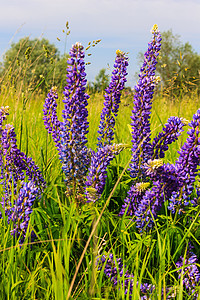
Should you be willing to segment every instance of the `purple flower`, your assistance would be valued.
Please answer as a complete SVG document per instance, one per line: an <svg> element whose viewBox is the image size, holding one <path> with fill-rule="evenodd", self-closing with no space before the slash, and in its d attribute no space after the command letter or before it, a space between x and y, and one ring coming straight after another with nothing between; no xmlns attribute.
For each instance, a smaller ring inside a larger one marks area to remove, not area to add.
<svg viewBox="0 0 200 300"><path fill-rule="evenodd" d="M197 174L197 167L199 166L200 162L200 110L198 110L196 114L194 114L193 118L190 124L188 125L192 128L187 132L188 136L188 137L186 141L179 152L178 153L180 154L178 159L175 164L177 171L179 174L179 179L182 181L183 185L187 186L187 192L190 194L193 189L191 186L194 183L196 174Z"/></svg>
<svg viewBox="0 0 200 300"><path fill-rule="evenodd" d="M9 222L12 221L14 222L14 231L12 231L13 236L17 232L23 227L23 234L25 234L25 229L26 231L29 218L28 216L31 212L30 206L31 207L36 196L40 196L45 186L45 182L39 169L31 158L27 156L17 148L17 143L15 131L13 125L7 124L1 127L0 138L0 163L1 173L0 182L3 187L3 195L1 203ZM12 216L16 216L16 212L20 215L18 220ZM25 182L26 177L28 177L29 183ZM25 221L21 222L22 218ZM24 206L23 210L21 206ZM20 235L18 233L17 237Z"/></svg>
<svg viewBox="0 0 200 300"><path fill-rule="evenodd" d="M133 155L132 157L132 161L130 165L130 172L132 177L138 177L142 175L142 166L146 161L152 157L152 146L150 142L150 136L151 132L150 127L150 117L152 105L152 100L155 86L157 82L157 78L155 76L155 72L157 61L157 57L159 53L161 46L161 36L159 31L157 25L154 25L152 32L153 36L152 40L148 45L148 50L144 55L145 59L141 69L140 68L139 80L135 88L134 102L134 106L131 117L132 121L131 125L132 129L132 145L133 143L132 151Z"/></svg>
<svg viewBox="0 0 200 300"><path fill-rule="evenodd" d="M169 208L174 214L177 209L179 213L184 211L185 206L192 204L193 206L197 205L197 199L191 199L190 197L194 188L194 184L200 162L200 109L194 116L190 125L186 119L175 117L170 117L160 133L154 138L152 144L150 141L151 136L150 123L150 117L152 105L152 100L156 82L155 71L157 62L157 58L161 45L161 37L156 24L152 31L153 38L149 45L147 52L145 54L145 59L139 75L139 81L135 88L134 105L132 117L132 158L130 166L130 175L135 178L135 182L129 191L121 210L120 215L126 213L136 218L137 226L141 231L148 223L148 228L153 226L152 214L156 220L157 214L165 200L169 201ZM168 150L169 145L178 139L185 125L189 125L192 128L188 131L188 137L179 153L180 155L175 164L164 164L161 160L165 155L166 150ZM139 182L148 182L152 184L147 191L139 194L136 186Z"/></svg>
<svg viewBox="0 0 200 300"><path fill-rule="evenodd" d="M174 191L172 196L169 202L169 209L174 213L177 208L179 213L183 211L185 206L188 206L189 203L196 204L190 201L190 196L194 188L194 184L197 173L198 167L200 164L200 110L198 110L196 114L194 114L193 118L190 124L187 124L192 128L187 132L188 136L186 141L182 147L180 151L178 151L179 157L175 164L176 171L178 175L179 185L179 189Z"/></svg>
<svg viewBox="0 0 200 300"><path fill-rule="evenodd" d="M153 215L155 219L157 215L157 211L161 208L163 201L164 196L163 193L164 185L158 181L155 181L152 188L146 191L146 192L139 204L136 211L135 212L137 228L140 228L140 232L146 226L150 227L151 228L154 224L154 222L152 216Z"/></svg>
<svg viewBox="0 0 200 300"><path fill-rule="evenodd" d="M108 255L103 255L97 259L98 270L103 270L105 275L108 277L115 287L118 285L119 289L123 288L126 296L129 292L129 299L131 299L135 296L134 281L134 275L130 273L127 269L126 265L124 265L121 258L115 258L112 253ZM199 273L197 268L195 264L197 260L195 255L193 254L188 260L185 264L191 264L189 268L188 267L184 269L184 284L188 284L186 285L190 287L186 290L190 292L189 295L193 294L195 296L194 300L199 295L195 292L195 288L199 283ZM140 299L142 300L155 299L150 297L155 295L156 286L150 283L141 283L138 289L139 282L137 280L136 285L137 290L139 290L140 294ZM174 299L176 296L176 291L174 287L168 287L168 286L164 288L166 290L162 289L162 299ZM183 266L182 260L176 264L178 268ZM178 271L180 274L181 270ZM188 274L188 270L190 271Z"/></svg>
<svg viewBox="0 0 200 300"><path fill-rule="evenodd" d="M59 122L57 117L56 104L57 94L52 88L45 101L44 110L44 121L46 129L51 133L58 149L63 171L65 175L65 179L67 186L68 195L76 193L82 194L84 189L84 185L86 185L86 195L89 201L96 201L101 195L106 182L107 167L116 154L120 152L123 147L119 147L115 145L111 146L114 134L115 120L118 112L121 94L125 84L127 74L126 69L128 65L126 54L118 50L110 85L106 91L104 106L101 116L99 129L98 148L96 153L86 147L87 142L88 124L87 118L88 114L87 108L89 96L85 93L86 79L84 56L85 56L83 47L80 43L76 43L70 50L70 59L68 60L67 77L67 85L64 91L64 99L63 122Z"/></svg>
<svg viewBox="0 0 200 300"><path fill-rule="evenodd" d="M32 207L34 202L36 198L39 194L39 190L38 189L32 181L27 182L29 183L23 182L16 199L15 198L14 202L9 211L8 218L8 222L13 222L13 229L11 232L12 235L17 237L18 239L20 235L20 243L23 243L27 230L29 224L30 216L31 212L32 214Z"/></svg>
<svg viewBox="0 0 200 300"><path fill-rule="evenodd" d="M134 277L127 269L126 265L124 265L121 258L115 258L112 253L108 256L104 255L97 259L98 267L99 270L103 269L106 276L109 277L114 286L118 285L123 287L125 295L129 294L129 299L131 299L134 294L134 289L133 291L134 283ZM145 300L150 298L148 296L152 295L152 294L155 289L155 285L145 283L140 285L140 293L141 299ZM138 288L138 282L137 280L136 285Z"/></svg>
<svg viewBox="0 0 200 300"><path fill-rule="evenodd" d="M165 200L170 198L173 193L173 191L179 189L179 184L178 175L176 171L175 166L170 164L163 164L163 161L160 159L155 159L153 160L148 160L148 162L144 164L144 168L146 175L147 182L136 183L131 187L125 200L119 215L123 215L126 211L126 214L132 216L132 219L136 220L136 225L141 231L147 226L151 228L154 224L152 216L156 219L157 213L161 208Z"/></svg>
<svg viewBox="0 0 200 300"><path fill-rule="evenodd" d="M197 263L198 263L197 257L193 252L189 251L187 251L185 259L183 256L180 257L178 262L176 263L176 267L182 269L177 270L177 271L179 275L179 280L181 277L183 273L183 285L185 288L188 295L192 295L194 300L198 298L198 294L195 288L200 286L200 273L197 267Z"/></svg>
<svg viewBox="0 0 200 300"><path fill-rule="evenodd" d="M19 181L23 181L25 177L25 175L23 171L22 170L20 162L18 159L17 151L18 153L18 151L16 143L16 136L13 125L7 124L6 124L2 131L1 138L0 136L1 152L1 184L3 185L3 189L4 195L2 199L2 205L5 209L6 211L7 203L10 200L13 190L15 194L16 193L17 187L17 182Z"/></svg>
<svg viewBox="0 0 200 300"><path fill-rule="evenodd" d="M87 171L89 160L88 150L86 146L87 140L86 134L88 133L88 123L87 119L88 115L87 107L88 103L87 101L89 97L85 92L85 88L87 80L85 79L86 75L85 71L84 54L83 46L79 43L76 43L71 49L69 53L71 57L68 61L69 66L67 69L67 85L64 92L65 97L63 101L65 105L63 112L63 125L61 129L61 144L59 153L62 164L62 168L65 174L67 186L76 189L77 185L81 185L83 179Z"/></svg>
<svg viewBox="0 0 200 300"><path fill-rule="evenodd" d="M34 162L31 157L28 157L22 152L17 148L17 143L15 131L13 126L9 124L6 124L4 130L2 131L2 135L0 141L2 152L1 158L3 163L1 172L2 171L3 176L2 179L7 180L12 180L14 185L18 180L24 180L26 174L29 180L33 180L42 192L45 186L45 182L39 169Z"/></svg>
<svg viewBox="0 0 200 300"><path fill-rule="evenodd" d="M9 112L9 108L8 106L4 107L2 107L4 106L0 107L0 135L2 134L2 130L3 122L6 120L7 116L8 114L9 116L9 114L8 110Z"/></svg>
<svg viewBox="0 0 200 300"><path fill-rule="evenodd" d="M102 148L99 148L95 154L94 150L91 155L91 161L87 177L85 184L86 188L86 196L88 200L88 202L94 202L99 199L103 191L106 182L107 172L107 168L113 158L123 150L124 146L124 145L120 144L116 145L112 145L107 145Z"/></svg>
<svg viewBox="0 0 200 300"><path fill-rule="evenodd" d="M130 190L128 191L128 195L125 199L120 212L119 215L119 216L123 216L125 213L130 216L135 217L135 212L136 212L141 201L145 193L147 188L149 188L150 184L149 182L139 182L141 183L136 183L136 184L131 186Z"/></svg>
<svg viewBox="0 0 200 300"><path fill-rule="evenodd" d="M178 189L179 187L178 175L174 166L170 164L163 164L160 159L156 159L148 162L145 167L146 168L146 172L150 177L153 182L152 187L146 191L141 199L139 199L137 207L135 211L136 220L137 226L142 231L145 226L152 227L154 223L152 216L156 219L157 213L161 208L165 200L170 198L173 193L173 191Z"/></svg>
<svg viewBox="0 0 200 300"><path fill-rule="evenodd" d="M183 126L187 125L188 123L186 119L175 117L170 117L164 127L163 126L163 131L158 134L154 139L152 144L152 148L153 154L152 159L154 159L163 158L165 154L165 151L168 150L168 145L177 140L183 130Z"/></svg>
<svg viewBox="0 0 200 300"><path fill-rule="evenodd" d="M116 53L117 55L115 60L114 69L112 73L111 80L108 88L106 89L104 105L101 115L101 118L98 133L99 133L98 140L98 147L102 147L106 145L110 145L114 138L115 121L118 113L121 95L122 91L124 88L126 80L128 61L128 59L125 53L117 49Z"/></svg>
<svg viewBox="0 0 200 300"><path fill-rule="evenodd" d="M62 122L59 121L57 117L57 104L56 99L57 101L58 97L56 90L56 87L52 87L52 88L48 94L46 99L45 100L44 108L43 110L44 116L43 118L45 127L48 131L49 134L50 132L58 150L60 150L61 130L62 126Z"/></svg>

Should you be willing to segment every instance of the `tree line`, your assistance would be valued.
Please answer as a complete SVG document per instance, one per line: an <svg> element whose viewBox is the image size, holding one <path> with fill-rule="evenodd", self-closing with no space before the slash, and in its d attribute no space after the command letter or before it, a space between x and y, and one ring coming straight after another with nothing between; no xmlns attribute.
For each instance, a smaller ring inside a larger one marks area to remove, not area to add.
<svg viewBox="0 0 200 300"><path fill-rule="evenodd" d="M49 90L49 86L55 85L59 88L63 88L65 84L67 63L67 54L61 55L58 49L46 39L31 39L27 37L21 39L16 43L12 43L10 49L7 50L3 57L3 60L0 66L0 88L6 83L15 88L19 85L23 88L34 89L39 87L43 91ZM161 78L161 88L164 92L181 97L182 94L194 92L195 91L200 92L200 55L194 51L190 43L183 43L178 35L174 35L171 29L162 33L162 42L161 53L157 67L157 73ZM93 82L88 82L88 89L92 92L102 92L109 85L109 75L106 74L106 69L101 69ZM139 63L143 58L143 54L139 52L138 57Z"/></svg>

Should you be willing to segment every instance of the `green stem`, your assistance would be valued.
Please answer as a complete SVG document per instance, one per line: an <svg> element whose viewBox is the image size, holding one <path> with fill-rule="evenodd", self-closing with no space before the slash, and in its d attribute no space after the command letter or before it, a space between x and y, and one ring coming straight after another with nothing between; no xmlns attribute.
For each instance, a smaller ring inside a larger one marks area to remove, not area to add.
<svg viewBox="0 0 200 300"><path fill-rule="evenodd" d="M98 240L97 237L98 229L97 231L97 226L95 226L97 219L95 214L92 224L92 228L94 229L93 242L93 246L92 244L93 249L92 254L92 272L90 286L89 290L89 294L91 298L95 296L95 289L96 277L97 269L96 262L96 258L98 254L98 249L97 244Z"/></svg>

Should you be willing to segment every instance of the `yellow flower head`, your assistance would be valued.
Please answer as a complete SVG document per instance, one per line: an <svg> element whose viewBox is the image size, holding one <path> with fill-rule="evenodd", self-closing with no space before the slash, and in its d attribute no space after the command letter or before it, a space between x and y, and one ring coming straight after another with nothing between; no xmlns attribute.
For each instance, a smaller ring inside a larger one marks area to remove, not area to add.
<svg viewBox="0 0 200 300"><path fill-rule="evenodd" d="M0 107L0 109L4 115L9 113L9 111L10 107L8 106L4 106Z"/></svg>
<svg viewBox="0 0 200 300"><path fill-rule="evenodd" d="M158 32L158 26L159 25L155 24L154 25L152 28L151 32L152 34Z"/></svg>
<svg viewBox="0 0 200 300"><path fill-rule="evenodd" d="M162 166L163 166L163 161L160 159L155 159L153 160L148 160L148 161L145 165L147 172L145 173L150 174L154 174L157 169Z"/></svg>
<svg viewBox="0 0 200 300"><path fill-rule="evenodd" d="M148 182L139 182L141 183L136 183L136 188L139 193L140 193L144 192L148 187L149 189L150 183Z"/></svg>
<svg viewBox="0 0 200 300"><path fill-rule="evenodd" d="M125 53L123 52L122 51L118 49L117 51L116 49L116 55L119 56L123 55Z"/></svg>
<svg viewBox="0 0 200 300"><path fill-rule="evenodd" d="M53 93L56 93L57 91L57 86L53 86L51 90L52 90Z"/></svg>
<svg viewBox="0 0 200 300"><path fill-rule="evenodd" d="M95 188L91 187L87 187L86 190L90 195L96 196L97 190Z"/></svg>
<svg viewBox="0 0 200 300"><path fill-rule="evenodd" d="M160 76L155 76L155 83L158 84L161 80Z"/></svg>

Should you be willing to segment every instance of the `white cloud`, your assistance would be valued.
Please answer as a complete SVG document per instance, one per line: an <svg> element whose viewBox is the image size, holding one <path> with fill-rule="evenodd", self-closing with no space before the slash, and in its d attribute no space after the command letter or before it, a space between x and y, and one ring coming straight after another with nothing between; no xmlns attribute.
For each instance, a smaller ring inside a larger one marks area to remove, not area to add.
<svg viewBox="0 0 200 300"><path fill-rule="evenodd" d="M200 12L200 3L196 1L164 0L85 0L32 0L28 1L20 0L8 0L1 4L1 14L0 25L9 28L17 27L26 22L27 26L33 29L42 29L46 27L49 30L57 30L62 28L68 19L72 26L72 30L77 31L87 31L87 33L99 33L107 35L112 34L122 34L126 35L132 33L142 32L156 23L162 28L167 28L176 27L176 31L199 32L200 22L199 14Z"/></svg>

